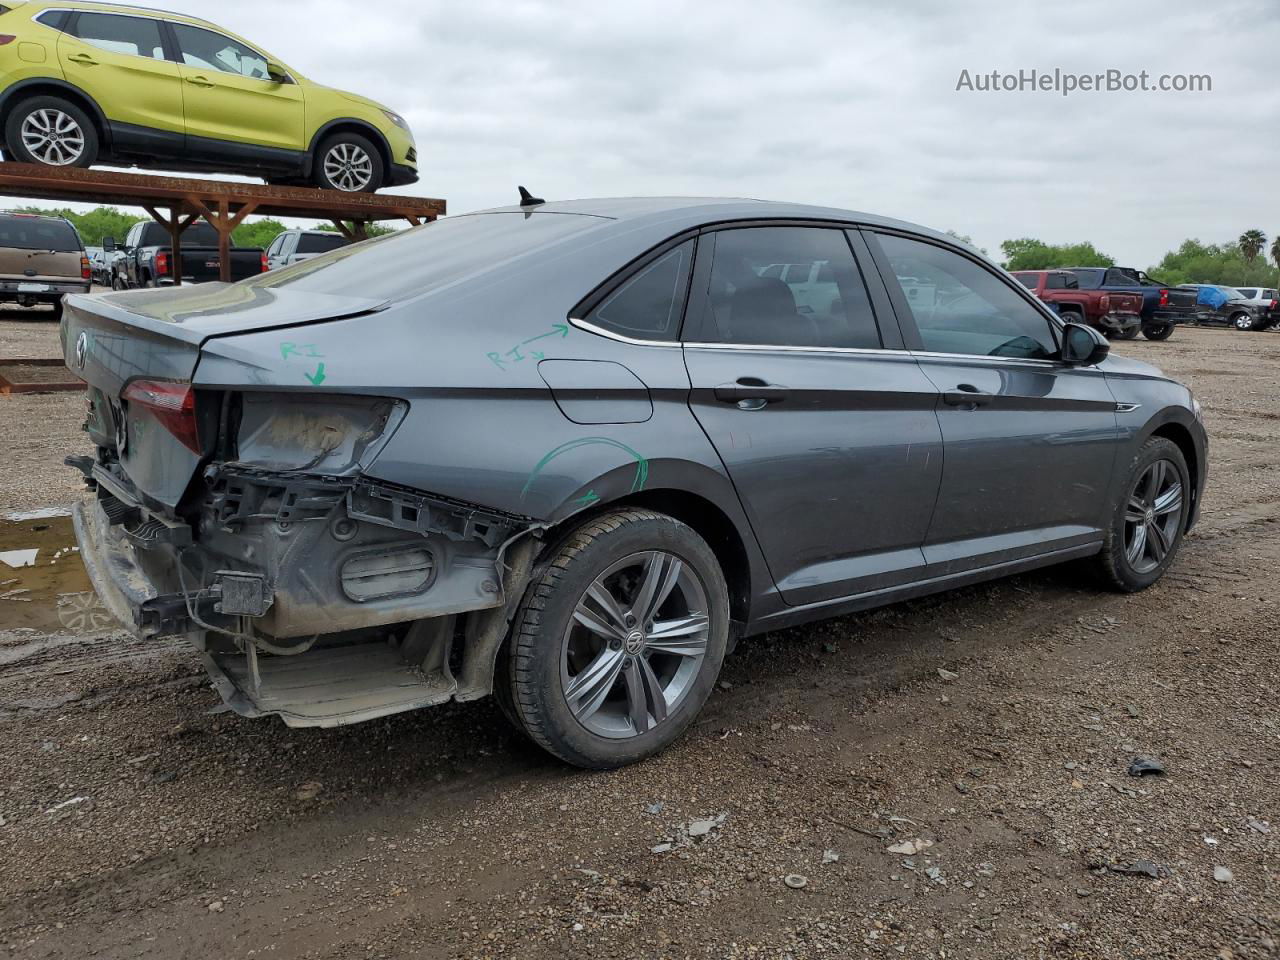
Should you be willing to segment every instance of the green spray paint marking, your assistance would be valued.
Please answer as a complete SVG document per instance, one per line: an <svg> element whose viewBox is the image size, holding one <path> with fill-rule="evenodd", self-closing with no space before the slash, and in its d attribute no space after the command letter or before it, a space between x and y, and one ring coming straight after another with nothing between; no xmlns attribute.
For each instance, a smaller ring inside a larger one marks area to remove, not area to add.
<svg viewBox="0 0 1280 960"><path fill-rule="evenodd" d="M521 501L523 501L541 472L555 459L563 454L585 446L601 444L616 448L633 457L636 463L636 469L630 492L640 492L644 487L648 477L649 467L647 459L629 446L612 438L600 437L587 437L565 442L544 455L531 472L521 492ZM586 496L594 496L594 491L590 491Z"/></svg>
<svg viewBox="0 0 1280 960"><path fill-rule="evenodd" d="M552 329L546 332L519 342L510 349L503 352L492 351L486 353L486 357L499 369L505 371L508 364L517 363L526 359L526 355L521 352L520 347L548 338L554 337L567 338L570 329L568 324L564 323L552 324ZM538 350L531 350L527 356L539 362L545 358L545 353Z"/></svg>
<svg viewBox="0 0 1280 960"><path fill-rule="evenodd" d="M572 502L586 507L600 501L600 497L591 489L581 497L575 498Z"/></svg>
<svg viewBox="0 0 1280 960"><path fill-rule="evenodd" d="M303 344L301 345L290 342L281 342L280 348L282 359L288 360L291 355L296 356L303 356L311 358L317 358L325 356L318 352L314 344Z"/></svg>
<svg viewBox="0 0 1280 960"><path fill-rule="evenodd" d="M322 361L314 374L310 373L303 373L306 377L313 385L318 386L326 379L325 369L325 365Z"/></svg>

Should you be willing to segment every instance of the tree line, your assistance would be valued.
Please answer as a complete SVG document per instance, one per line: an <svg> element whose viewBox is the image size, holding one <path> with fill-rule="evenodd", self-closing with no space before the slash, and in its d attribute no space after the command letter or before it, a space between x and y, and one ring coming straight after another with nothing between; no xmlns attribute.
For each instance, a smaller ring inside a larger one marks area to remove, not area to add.
<svg viewBox="0 0 1280 960"><path fill-rule="evenodd" d="M1223 243L1205 243L1197 239L1185 239L1178 248L1167 252L1159 263L1146 270L1152 277L1169 284L1204 283L1231 286L1276 286L1280 260L1280 236L1273 240L1268 251L1266 234L1257 228L1245 231L1237 240ZM1005 258L1004 266L1010 270L1029 270L1081 266L1115 266L1114 259L1087 242L1071 244L1048 244L1032 237L1003 241L1001 250ZM1270 254L1270 263L1264 253Z"/></svg>
<svg viewBox="0 0 1280 960"><path fill-rule="evenodd" d="M101 246L103 237L114 237L118 243L122 242L129 229L137 222L150 218L133 214L108 206L100 206L86 213L78 213L68 208L52 209L33 207L16 207L11 212L64 217L73 223L85 246ZM258 218L241 224L231 233L234 246L266 248L287 226L278 220L271 218ZM370 237L392 232L391 228L378 224L369 224L368 233ZM331 223L318 223L308 229L327 231L337 231Z"/></svg>

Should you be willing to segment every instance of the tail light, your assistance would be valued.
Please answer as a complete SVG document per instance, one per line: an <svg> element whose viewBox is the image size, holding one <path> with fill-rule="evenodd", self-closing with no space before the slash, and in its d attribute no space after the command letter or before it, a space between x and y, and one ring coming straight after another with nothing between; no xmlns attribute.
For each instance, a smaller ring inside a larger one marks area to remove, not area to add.
<svg viewBox="0 0 1280 960"><path fill-rule="evenodd" d="M189 383L161 381L135 380L128 385L122 394L122 399L146 409L161 425L186 447L196 454L202 453L195 410L195 396Z"/></svg>
<svg viewBox="0 0 1280 960"><path fill-rule="evenodd" d="M157 274L165 275L169 275L169 253L162 251L155 253L155 266Z"/></svg>
<svg viewBox="0 0 1280 960"><path fill-rule="evenodd" d="M1269 309L1275 311L1280 305L1280 299L1274 299L1270 302Z"/></svg>
<svg viewBox="0 0 1280 960"><path fill-rule="evenodd" d="M1100 296L1099 305L1102 312L1106 313L1110 312L1111 302L1109 294L1104 293Z"/></svg>
<svg viewBox="0 0 1280 960"><path fill-rule="evenodd" d="M6 45L12 42L16 39L16 35L9 35L5 34L0 36L0 46ZM0 11L1 12L7 12L7 8Z"/></svg>
<svg viewBox="0 0 1280 960"><path fill-rule="evenodd" d="M1160 291L1159 306L1166 307L1169 305L1169 293L1168 289L1162 289Z"/></svg>
<svg viewBox="0 0 1280 960"><path fill-rule="evenodd" d="M261 254L260 262L261 264L261 272L267 272L269 268L267 252L264 250Z"/></svg>
<svg viewBox="0 0 1280 960"><path fill-rule="evenodd" d="M91 280L92 274L89 258L87 256L81 256L81 269L82 279Z"/></svg>

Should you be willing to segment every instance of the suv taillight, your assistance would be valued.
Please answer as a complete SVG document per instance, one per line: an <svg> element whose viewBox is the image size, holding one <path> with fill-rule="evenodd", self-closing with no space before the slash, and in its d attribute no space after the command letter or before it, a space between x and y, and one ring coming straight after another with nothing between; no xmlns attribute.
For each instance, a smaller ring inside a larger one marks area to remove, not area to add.
<svg viewBox="0 0 1280 960"><path fill-rule="evenodd" d="M90 261L87 256L82 256L81 261L81 265L82 279L89 280L92 278L92 274Z"/></svg>
<svg viewBox="0 0 1280 960"><path fill-rule="evenodd" d="M261 254L261 272L267 272L269 269L268 253L264 250Z"/></svg>
<svg viewBox="0 0 1280 960"><path fill-rule="evenodd" d="M202 453L196 416L194 392L189 383L166 381L135 380L126 387L122 394L122 399L131 404L136 404L144 408L169 432L186 447L196 454Z"/></svg>
<svg viewBox="0 0 1280 960"><path fill-rule="evenodd" d="M157 274L166 275L169 273L169 253L161 251L156 253L155 258L155 266Z"/></svg>
<svg viewBox="0 0 1280 960"><path fill-rule="evenodd" d="M1169 306L1169 293L1168 289L1162 289L1160 291L1159 306L1164 307Z"/></svg>
<svg viewBox="0 0 1280 960"><path fill-rule="evenodd" d="M1109 294L1103 293L1099 299L1099 308L1104 313L1109 313L1111 304L1110 298Z"/></svg>

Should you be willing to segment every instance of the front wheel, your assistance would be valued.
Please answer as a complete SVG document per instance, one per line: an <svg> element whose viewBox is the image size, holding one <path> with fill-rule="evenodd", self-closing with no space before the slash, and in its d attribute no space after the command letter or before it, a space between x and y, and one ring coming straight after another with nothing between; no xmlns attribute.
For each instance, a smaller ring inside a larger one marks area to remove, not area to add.
<svg viewBox="0 0 1280 960"><path fill-rule="evenodd" d="M5 125L6 153L18 162L61 167L88 167L98 159L98 133L89 117L76 105L59 97L36 96L19 103L10 113Z"/></svg>
<svg viewBox="0 0 1280 960"><path fill-rule="evenodd" d="M710 695L726 652L729 618L727 585L713 552L694 530L666 515L633 509L604 514L579 526L538 566L512 626L508 662L509 703L521 727L533 741L566 762L585 768L608 769L638 761L660 752L685 730Z"/></svg>
<svg viewBox="0 0 1280 960"><path fill-rule="evenodd" d="M1174 330L1174 324L1153 324L1142 327L1142 334L1146 339L1154 341L1161 341L1169 339Z"/></svg>
<svg viewBox="0 0 1280 960"><path fill-rule="evenodd" d="M1239 312L1231 317L1229 321L1234 328L1239 331L1249 331L1253 329L1253 321L1250 315L1244 312Z"/></svg>
<svg viewBox="0 0 1280 960"><path fill-rule="evenodd" d="M345 132L326 139L317 150L312 177L319 187L342 192L373 192L383 186L384 170L382 158L376 147L366 138L358 134Z"/></svg>
<svg viewBox="0 0 1280 960"><path fill-rule="evenodd" d="M1153 437L1144 444L1131 463L1124 493L1115 507L1099 558L1100 571L1113 587L1124 592L1135 592L1147 588L1162 576L1174 559L1183 537L1190 503L1190 478L1185 459L1179 447L1167 438Z"/></svg>

